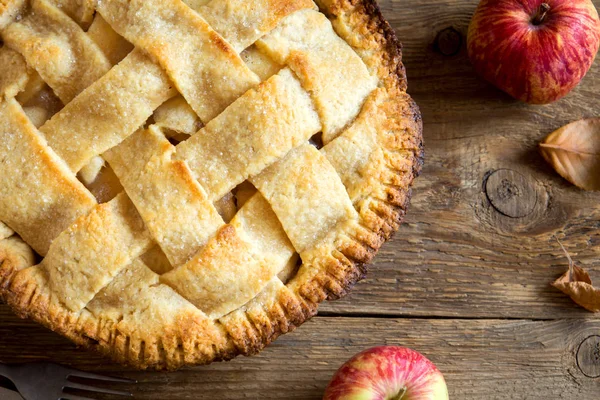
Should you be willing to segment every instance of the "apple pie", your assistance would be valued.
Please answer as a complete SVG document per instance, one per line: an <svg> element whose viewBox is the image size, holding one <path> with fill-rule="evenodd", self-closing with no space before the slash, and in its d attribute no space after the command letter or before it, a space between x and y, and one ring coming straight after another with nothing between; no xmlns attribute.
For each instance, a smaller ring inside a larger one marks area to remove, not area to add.
<svg viewBox="0 0 600 400"><path fill-rule="evenodd" d="M315 314L321 300L340 298L365 274L365 268L383 242L398 229L409 202L412 184L422 165L422 127L418 108L406 92L406 79L398 40L372 0L33 0L0 0L0 296L19 316L32 319L79 344L137 368L171 369L256 353L281 334L291 331Z"/></svg>

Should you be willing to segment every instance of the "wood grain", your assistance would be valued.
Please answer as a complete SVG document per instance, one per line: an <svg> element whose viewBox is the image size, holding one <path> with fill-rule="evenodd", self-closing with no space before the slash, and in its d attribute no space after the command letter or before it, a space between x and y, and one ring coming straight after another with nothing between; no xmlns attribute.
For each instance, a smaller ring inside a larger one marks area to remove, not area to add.
<svg viewBox="0 0 600 400"><path fill-rule="evenodd" d="M390 0L380 2L384 14L396 29L404 48L403 53L409 80L409 91L420 106L423 114L426 158L423 174L417 182L406 223L392 240L385 245L372 266L366 280L357 285L349 297L322 307L323 312L368 315L534 318L579 318L588 314L548 284L565 272L567 261L553 237L557 236L576 260L600 282L600 193L584 192L565 181L547 165L537 150L537 143L555 129L579 118L597 116L600 109L600 63L596 62L579 87L561 101L547 106L533 106L520 103L477 77L470 65L466 51L466 33L471 16L477 4L477 0L423 0L413 1ZM519 208L526 205L527 211L509 215L502 207L494 206L486 189L486 182L498 170L513 176L504 184L517 185L524 194L536 197L519 200Z"/></svg>
<svg viewBox="0 0 600 400"><path fill-rule="evenodd" d="M319 399L332 373L350 356L372 345L403 344L422 352L436 362L446 376L452 399L598 399L600 395L600 356L596 351L600 319L577 306L549 284L566 270L567 261L553 238L557 235L575 260L600 282L600 194L581 191L564 181L547 165L537 151L537 142L559 127L578 118L598 116L600 101L600 63L596 62L582 84L566 98L549 106L531 106L517 102L477 77L469 63L465 47L467 27L478 0L382 0L380 6L403 43L410 92L422 108L425 130L426 161L422 176L417 182L407 220L394 239L385 245L370 268L370 274L347 298L322 305L320 315L294 332L279 339L258 356L165 374L129 372L90 353L76 350L69 342L27 321L20 321L0 304L0 361L51 360L90 370L127 375L141 381L137 399Z"/></svg>
<svg viewBox="0 0 600 400"><path fill-rule="evenodd" d="M586 338L578 347L576 355L577 364L581 372L588 378L600 378L600 335L595 334Z"/></svg>
<svg viewBox="0 0 600 400"><path fill-rule="evenodd" d="M404 345L418 350L434 361L445 375L452 399L556 399L596 399L600 390L600 381L585 376L577 365L577 352L582 341L600 331L600 321L588 319L573 320L531 321L380 318L315 318L293 333L281 338L258 356L170 373L155 373L133 372L105 363L99 358L74 349L67 341L30 323L8 316L2 310L0 332L0 360L8 361L44 358L98 372L118 375L136 379L140 382L136 387L129 387L138 398L151 400L178 399L319 399L330 378L338 367L356 352L377 345Z"/></svg>

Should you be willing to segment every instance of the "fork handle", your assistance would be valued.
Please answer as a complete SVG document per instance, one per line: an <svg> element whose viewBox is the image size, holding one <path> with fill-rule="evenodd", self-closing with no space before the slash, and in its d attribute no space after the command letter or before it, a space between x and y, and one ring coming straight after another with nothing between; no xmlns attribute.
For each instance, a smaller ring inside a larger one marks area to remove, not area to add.
<svg viewBox="0 0 600 400"><path fill-rule="evenodd" d="M0 398L3 400L23 400L23 397L17 392L7 389L0 387Z"/></svg>
<svg viewBox="0 0 600 400"><path fill-rule="evenodd" d="M0 375L12 380L11 373L11 369L9 365L5 364L0 362Z"/></svg>

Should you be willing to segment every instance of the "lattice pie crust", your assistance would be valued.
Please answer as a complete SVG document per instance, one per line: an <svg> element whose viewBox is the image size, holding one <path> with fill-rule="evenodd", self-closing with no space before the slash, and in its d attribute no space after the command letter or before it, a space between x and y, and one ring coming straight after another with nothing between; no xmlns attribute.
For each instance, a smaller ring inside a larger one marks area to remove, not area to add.
<svg viewBox="0 0 600 400"><path fill-rule="evenodd" d="M409 201L411 184L420 170L422 155L421 124L418 109L406 92L406 81L397 40L372 0L186 0L0 0L0 260L0 295L20 316L29 317L81 344L138 368L170 369L257 352L282 333L286 333L315 314L319 301L341 297L361 276L377 249L398 228Z"/></svg>

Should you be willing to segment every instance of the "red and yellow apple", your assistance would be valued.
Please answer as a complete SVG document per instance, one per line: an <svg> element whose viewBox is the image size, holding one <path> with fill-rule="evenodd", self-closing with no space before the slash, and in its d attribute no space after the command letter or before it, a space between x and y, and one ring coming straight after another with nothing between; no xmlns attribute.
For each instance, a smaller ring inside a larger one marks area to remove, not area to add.
<svg viewBox="0 0 600 400"><path fill-rule="evenodd" d="M488 81L517 99L530 103L543 104L555 101L567 94L579 83L592 65L600 43L600 22L597 11L590 0L482 0L476 10L469 27L467 43L469 57L477 72Z"/></svg>
<svg viewBox="0 0 600 400"><path fill-rule="evenodd" d="M448 400L448 393L445 381L441 373L432 362L418 352L407 348L395 346L379 346L364 351L356 355L345 363L334 375L326 390L323 400Z"/></svg>

